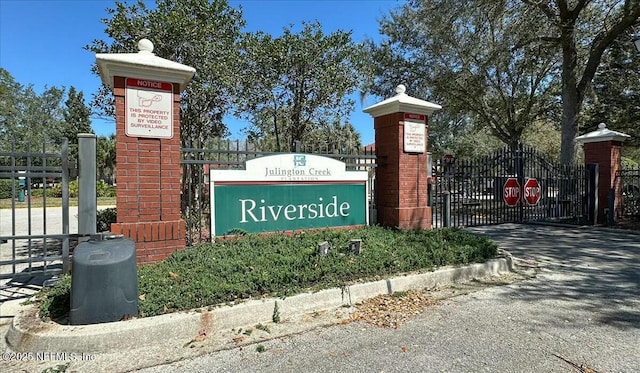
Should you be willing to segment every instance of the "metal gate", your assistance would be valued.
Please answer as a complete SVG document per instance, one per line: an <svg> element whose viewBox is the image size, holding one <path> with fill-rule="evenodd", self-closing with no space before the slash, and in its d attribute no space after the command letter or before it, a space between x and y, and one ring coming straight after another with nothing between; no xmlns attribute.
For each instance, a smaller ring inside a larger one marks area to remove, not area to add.
<svg viewBox="0 0 640 373"><path fill-rule="evenodd" d="M0 150L0 279L9 279L19 281L39 275L51 275L68 272L69 262L69 182L68 141L64 138L61 144L42 143L34 146L29 143L5 143L5 148ZM1 287L7 287L7 282L3 281Z"/></svg>
<svg viewBox="0 0 640 373"><path fill-rule="evenodd" d="M457 159L446 157L435 162L433 171L434 181L430 192L434 227L442 227L446 225L459 227L539 221L560 221L578 223L585 223L595 202L595 172L582 166L567 167L551 162L543 155L532 148L519 146L500 150L489 156L473 159ZM517 187L517 198L512 194L505 195L505 184Z"/></svg>

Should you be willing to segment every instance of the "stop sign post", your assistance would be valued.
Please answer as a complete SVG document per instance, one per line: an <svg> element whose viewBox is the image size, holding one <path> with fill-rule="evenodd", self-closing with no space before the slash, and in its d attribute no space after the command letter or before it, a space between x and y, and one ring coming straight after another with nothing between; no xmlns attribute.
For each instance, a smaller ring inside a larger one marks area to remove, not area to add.
<svg viewBox="0 0 640 373"><path fill-rule="evenodd" d="M503 189L503 198L505 202L508 206L516 206L520 198L520 184L516 178L508 178L505 182Z"/></svg>
<svg viewBox="0 0 640 373"><path fill-rule="evenodd" d="M537 205L541 198L541 188L540 184L537 179L533 178L528 178L524 185L524 193L523 197L526 202L531 206Z"/></svg>

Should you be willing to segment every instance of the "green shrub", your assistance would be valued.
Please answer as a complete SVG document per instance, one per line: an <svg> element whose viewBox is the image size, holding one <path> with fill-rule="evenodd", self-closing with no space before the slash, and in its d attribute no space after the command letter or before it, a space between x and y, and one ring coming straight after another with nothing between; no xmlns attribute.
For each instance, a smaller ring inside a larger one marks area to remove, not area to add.
<svg viewBox="0 0 640 373"><path fill-rule="evenodd" d="M117 222L117 212L116 208L105 208L107 209L98 210L96 217L96 226L97 232L106 232L110 230L111 224Z"/></svg>
<svg viewBox="0 0 640 373"><path fill-rule="evenodd" d="M116 195L115 187L111 185L110 185L102 180L101 180L97 182L96 189L96 193L97 197L115 197Z"/></svg>
<svg viewBox="0 0 640 373"><path fill-rule="evenodd" d="M71 285L71 276L67 275L63 275L58 282L53 287L47 288L45 287L36 297L40 304L39 310L41 319L54 319L65 316L70 309Z"/></svg>
<svg viewBox="0 0 640 373"><path fill-rule="evenodd" d="M59 182L52 187L47 189L47 197L51 197L60 198L62 197L62 183ZM69 194L68 197L71 198L78 198L78 192L79 188L78 183L78 179L70 181L68 187Z"/></svg>
<svg viewBox="0 0 640 373"><path fill-rule="evenodd" d="M12 186L11 179L0 179L0 199L3 199L12 198ZM16 195L17 194L18 188L18 181L14 179Z"/></svg>
<svg viewBox="0 0 640 373"><path fill-rule="evenodd" d="M497 245L487 238L475 236L459 229L401 231L376 227L364 227L352 230L330 230L297 233L292 235L277 234L265 236L251 234L219 242L205 244L175 253L163 262L138 268L139 293L142 299L139 303L140 317L146 317L171 312L211 306L251 298L259 298L265 296L288 296L304 291L343 286L362 280L379 279L383 277L424 270L431 270L441 266L483 262L497 255ZM363 249L359 255L349 249L350 239L362 239ZM316 245L326 240L331 246L328 256L321 256ZM55 313L62 309L54 308L43 314L53 318L61 316ZM279 312L274 306L274 318L280 317ZM60 297L66 296L64 292L60 292Z"/></svg>
<svg viewBox="0 0 640 373"><path fill-rule="evenodd" d="M57 191L55 187L50 187L46 189L46 194L47 198L56 198L58 194L61 198L61 189L57 189ZM43 197L44 191L44 189L31 189L31 196L34 197L39 198Z"/></svg>

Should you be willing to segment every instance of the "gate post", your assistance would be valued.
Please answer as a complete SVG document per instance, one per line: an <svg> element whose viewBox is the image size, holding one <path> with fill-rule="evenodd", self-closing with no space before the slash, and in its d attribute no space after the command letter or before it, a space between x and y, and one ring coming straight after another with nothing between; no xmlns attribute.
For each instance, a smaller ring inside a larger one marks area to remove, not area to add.
<svg viewBox="0 0 640 373"><path fill-rule="evenodd" d="M77 135L78 139L78 165L79 169L78 180L78 234L81 236L96 234L97 205L96 186L96 135L83 133Z"/></svg>
<svg viewBox="0 0 640 373"><path fill-rule="evenodd" d="M181 216L181 175L180 94L195 74L194 68L158 57L153 53L153 45L148 39L143 39L138 43L139 53L105 54L96 54L96 60L103 84L112 88L115 98L116 128L116 177L117 223L112 224L111 231L115 234L121 234L136 241L137 263L149 263L162 260L175 251L185 249L185 223Z"/></svg>
<svg viewBox="0 0 640 373"><path fill-rule="evenodd" d="M605 223L605 209L608 209L613 214L622 196L622 192L619 184L622 180L616 179L616 174L621 168L621 152L622 142L631 136L626 134L606 129L605 123L600 123L597 130L577 137L575 141L584 144L584 149L585 165L598 164L597 203L597 213L596 222L599 224ZM609 190L614 188L614 200L616 201L613 206L610 205Z"/></svg>
<svg viewBox="0 0 640 373"><path fill-rule="evenodd" d="M375 197L377 209L377 222L383 226L407 229L432 228L432 211L428 201L427 152L427 117L437 110L442 109L439 105L408 96L404 85L398 85L395 96L362 110L374 118L377 163L375 185Z"/></svg>

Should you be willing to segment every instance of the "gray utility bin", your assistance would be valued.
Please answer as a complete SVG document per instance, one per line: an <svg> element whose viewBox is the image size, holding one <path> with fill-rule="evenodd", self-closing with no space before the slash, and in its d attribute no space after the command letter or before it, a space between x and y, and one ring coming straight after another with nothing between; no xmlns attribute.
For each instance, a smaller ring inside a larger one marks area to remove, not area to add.
<svg viewBox="0 0 640 373"><path fill-rule="evenodd" d="M138 315L138 293L137 266L135 252L135 243L129 238L116 238L108 240L84 242L77 246L73 253L72 266L71 305L69 320L71 325L81 325L117 321Z"/></svg>

